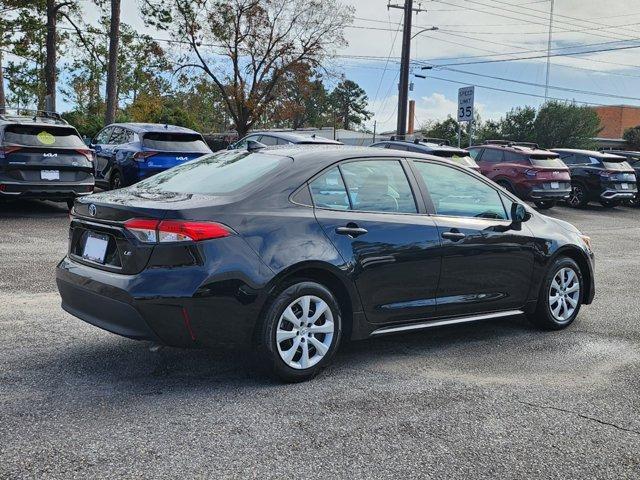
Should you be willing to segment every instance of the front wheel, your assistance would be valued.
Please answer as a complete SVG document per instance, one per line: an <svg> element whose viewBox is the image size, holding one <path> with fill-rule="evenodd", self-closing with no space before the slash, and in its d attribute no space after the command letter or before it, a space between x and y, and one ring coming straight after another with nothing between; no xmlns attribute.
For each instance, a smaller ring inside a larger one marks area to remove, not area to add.
<svg viewBox="0 0 640 480"><path fill-rule="evenodd" d="M259 335L260 349L266 365L270 367L272 373L286 382L301 382L314 377L323 368L329 364L341 340L342 328L342 320L340 308L333 294L323 285L309 281L302 281L284 288L273 301L267 310L263 319Z"/></svg>
<svg viewBox="0 0 640 480"><path fill-rule="evenodd" d="M535 312L528 318L537 326L546 330L557 330L565 328L575 320L582 304L584 285L581 271L575 261L567 257L559 257L550 267L542 283Z"/></svg>
<svg viewBox="0 0 640 480"><path fill-rule="evenodd" d="M557 202L555 201L557 200L546 200L542 201L535 201L534 203L538 209L543 210L549 209L555 206Z"/></svg>
<svg viewBox="0 0 640 480"><path fill-rule="evenodd" d="M625 204L631 207L640 207L640 194L636 194L630 199L625 201Z"/></svg>

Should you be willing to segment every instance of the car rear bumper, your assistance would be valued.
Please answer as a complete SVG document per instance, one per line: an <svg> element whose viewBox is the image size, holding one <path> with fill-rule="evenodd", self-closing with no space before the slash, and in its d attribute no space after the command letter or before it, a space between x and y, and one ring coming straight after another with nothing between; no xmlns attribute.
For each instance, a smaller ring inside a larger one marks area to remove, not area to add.
<svg viewBox="0 0 640 480"><path fill-rule="evenodd" d="M25 198L48 199L56 199L65 200L93 193L94 187L94 182L90 181L67 183L69 182L31 182L9 181L0 179L0 198Z"/></svg>
<svg viewBox="0 0 640 480"><path fill-rule="evenodd" d="M529 198L533 200L562 200L568 198L571 192L571 189L556 189L552 190L532 189L529 194Z"/></svg>
<svg viewBox="0 0 640 480"><path fill-rule="evenodd" d="M634 197L637 193L636 189L625 191L616 190L612 189L606 189L600 194L600 198L605 200L626 199L630 199Z"/></svg>
<svg viewBox="0 0 640 480"><path fill-rule="evenodd" d="M88 323L113 333L136 340L145 340L176 347L198 347L225 344L247 344L251 336L263 299L257 290L253 290L239 279L233 280L227 277L218 281L200 266L196 267L147 269L138 274L128 275L100 270L65 257L57 266L56 279L64 310ZM206 289L201 285L206 282Z"/></svg>

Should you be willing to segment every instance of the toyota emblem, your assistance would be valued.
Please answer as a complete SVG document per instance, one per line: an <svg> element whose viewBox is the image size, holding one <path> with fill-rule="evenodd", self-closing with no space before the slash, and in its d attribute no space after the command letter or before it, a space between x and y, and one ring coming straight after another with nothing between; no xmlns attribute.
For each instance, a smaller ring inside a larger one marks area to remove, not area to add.
<svg viewBox="0 0 640 480"><path fill-rule="evenodd" d="M89 213L91 216L95 216L97 212L97 209L95 205L94 204L90 204L88 208Z"/></svg>

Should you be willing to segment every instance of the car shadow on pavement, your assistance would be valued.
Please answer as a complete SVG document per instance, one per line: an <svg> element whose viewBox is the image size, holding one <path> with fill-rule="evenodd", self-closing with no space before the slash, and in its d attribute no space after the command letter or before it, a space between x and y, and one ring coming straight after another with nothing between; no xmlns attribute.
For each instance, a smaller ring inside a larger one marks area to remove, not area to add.
<svg viewBox="0 0 640 480"><path fill-rule="evenodd" d="M211 393L228 389L230 385L240 388L261 388L279 384L278 380L272 379L250 350L227 347L214 350L163 348L156 352L150 351L147 344L105 335L94 342L84 342L79 338L66 348L57 350L56 371L52 376L63 375L67 386L76 383L83 388L104 388L107 384L109 391L138 395L158 395L189 391L204 391ZM432 359L437 362L443 355L451 356L453 351L471 349L474 358L509 344L513 348L534 330L522 315L505 319L493 320L460 326L442 327L411 333L388 336L344 344L337 354L330 371L319 377L356 373L360 369L369 372L377 365L413 357L422 361Z"/></svg>
<svg viewBox="0 0 640 480"><path fill-rule="evenodd" d="M0 218L17 218L39 216L68 216L68 211L66 203L62 202L55 202L31 200L10 200L8 201L0 201Z"/></svg>

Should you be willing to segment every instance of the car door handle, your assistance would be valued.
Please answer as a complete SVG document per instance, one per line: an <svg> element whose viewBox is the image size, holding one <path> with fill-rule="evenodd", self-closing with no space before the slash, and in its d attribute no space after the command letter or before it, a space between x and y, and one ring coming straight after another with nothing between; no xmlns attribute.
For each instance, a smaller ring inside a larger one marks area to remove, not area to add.
<svg viewBox="0 0 640 480"><path fill-rule="evenodd" d="M354 224L350 223L346 226L338 227L335 230L337 234L342 235L346 235L353 238L366 234L369 231Z"/></svg>
<svg viewBox="0 0 640 480"><path fill-rule="evenodd" d="M449 231L448 232L444 232L440 235L444 238L447 239L454 241L457 241L462 239L466 236L464 233L457 231Z"/></svg>

